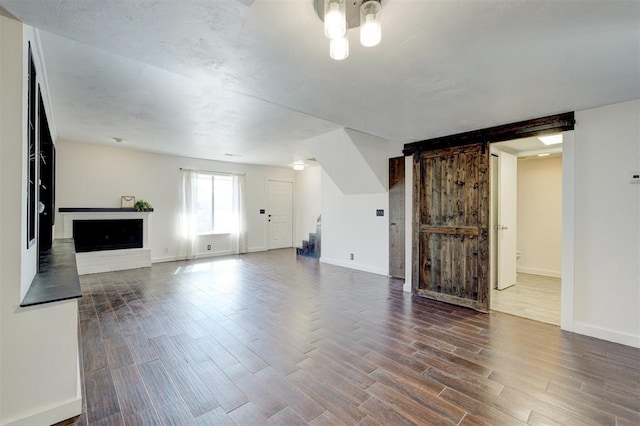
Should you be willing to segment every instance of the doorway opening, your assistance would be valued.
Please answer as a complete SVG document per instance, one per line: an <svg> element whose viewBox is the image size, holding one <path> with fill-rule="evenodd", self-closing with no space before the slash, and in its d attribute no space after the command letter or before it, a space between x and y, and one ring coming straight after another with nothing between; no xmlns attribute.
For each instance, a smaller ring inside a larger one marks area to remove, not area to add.
<svg viewBox="0 0 640 426"><path fill-rule="evenodd" d="M560 326L561 294L562 211L562 133L551 139L532 137L491 144L490 179L490 266L491 309L497 311Z"/></svg>
<svg viewBox="0 0 640 426"><path fill-rule="evenodd" d="M267 185L268 207L267 211L268 215L267 220L267 249L276 249L293 247L293 182L283 181L268 180Z"/></svg>

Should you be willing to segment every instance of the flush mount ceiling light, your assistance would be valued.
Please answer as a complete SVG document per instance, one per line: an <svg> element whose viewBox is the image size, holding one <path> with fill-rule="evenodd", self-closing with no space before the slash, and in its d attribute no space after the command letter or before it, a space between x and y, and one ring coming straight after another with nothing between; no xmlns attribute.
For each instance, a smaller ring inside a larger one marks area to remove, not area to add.
<svg viewBox="0 0 640 426"><path fill-rule="evenodd" d="M297 163L293 163L292 166L293 170L297 171L301 171L305 169L305 164L302 162L295 162Z"/></svg>
<svg viewBox="0 0 640 426"><path fill-rule="evenodd" d="M381 0L314 0L314 5L320 19L324 21L324 28L325 36L330 39L330 58L340 60L347 58L349 54L348 29L360 27L360 41L363 46L370 47L378 45L381 40L381 25L380 20Z"/></svg>
<svg viewBox="0 0 640 426"><path fill-rule="evenodd" d="M538 139L545 145L552 145L559 144L563 142L563 136L560 132L560 134L557 134L545 136L540 136Z"/></svg>

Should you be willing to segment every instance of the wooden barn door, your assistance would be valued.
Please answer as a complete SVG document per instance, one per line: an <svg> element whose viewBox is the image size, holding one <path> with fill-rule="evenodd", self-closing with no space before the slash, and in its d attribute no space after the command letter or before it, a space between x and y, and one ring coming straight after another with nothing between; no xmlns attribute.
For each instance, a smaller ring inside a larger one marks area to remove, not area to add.
<svg viewBox="0 0 640 426"><path fill-rule="evenodd" d="M414 254L412 283L414 294L483 311L489 311L489 243L488 238L489 216L489 154L488 144L480 143L466 146L426 151L414 154L414 233L413 238Z"/></svg>

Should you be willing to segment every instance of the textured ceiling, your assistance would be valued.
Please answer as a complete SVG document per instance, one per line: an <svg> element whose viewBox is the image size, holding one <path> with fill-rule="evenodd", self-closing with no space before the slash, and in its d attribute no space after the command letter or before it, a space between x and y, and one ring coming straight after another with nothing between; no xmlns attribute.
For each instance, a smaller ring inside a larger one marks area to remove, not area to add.
<svg viewBox="0 0 640 426"><path fill-rule="evenodd" d="M371 49L359 46L357 30L350 30L351 57L339 63L328 58L328 44L311 0L106 0L0 0L0 5L27 24L42 30L41 36L58 137L81 142L109 143L112 137L123 137L129 147L204 158L283 166L310 156L301 141L345 126L399 143L409 142L551 114L593 107L640 97L640 1L495 0L387 0L383 2L383 42Z"/></svg>

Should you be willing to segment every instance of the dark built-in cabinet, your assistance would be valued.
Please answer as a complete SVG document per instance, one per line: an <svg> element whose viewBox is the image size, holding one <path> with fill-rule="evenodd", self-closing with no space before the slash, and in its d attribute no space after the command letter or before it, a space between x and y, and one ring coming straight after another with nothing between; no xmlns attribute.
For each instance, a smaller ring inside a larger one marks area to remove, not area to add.
<svg viewBox="0 0 640 426"><path fill-rule="evenodd" d="M27 89L27 127L28 155L26 170L28 184L26 190L27 207L26 216L26 240L28 249L36 245L38 252L37 272L20 305L24 307L82 297L78 278L72 239L53 241L53 229L55 217L55 191L56 151L49 125L41 89L36 78L36 67L30 42L28 48Z"/></svg>
<svg viewBox="0 0 640 426"><path fill-rule="evenodd" d="M55 152L55 146L52 139L41 95L39 101L40 120L39 131L39 174L38 197L39 201L38 228L38 246L40 254L51 249L53 240L53 228L55 217L55 165L56 161Z"/></svg>
<svg viewBox="0 0 640 426"><path fill-rule="evenodd" d="M29 43L28 54L27 123L28 151L27 174L28 183L27 188L27 248L37 244L39 259L38 271L41 269L42 259L48 255L53 243L53 232L55 205L55 147L50 130L41 90L36 78L37 74L31 46Z"/></svg>

